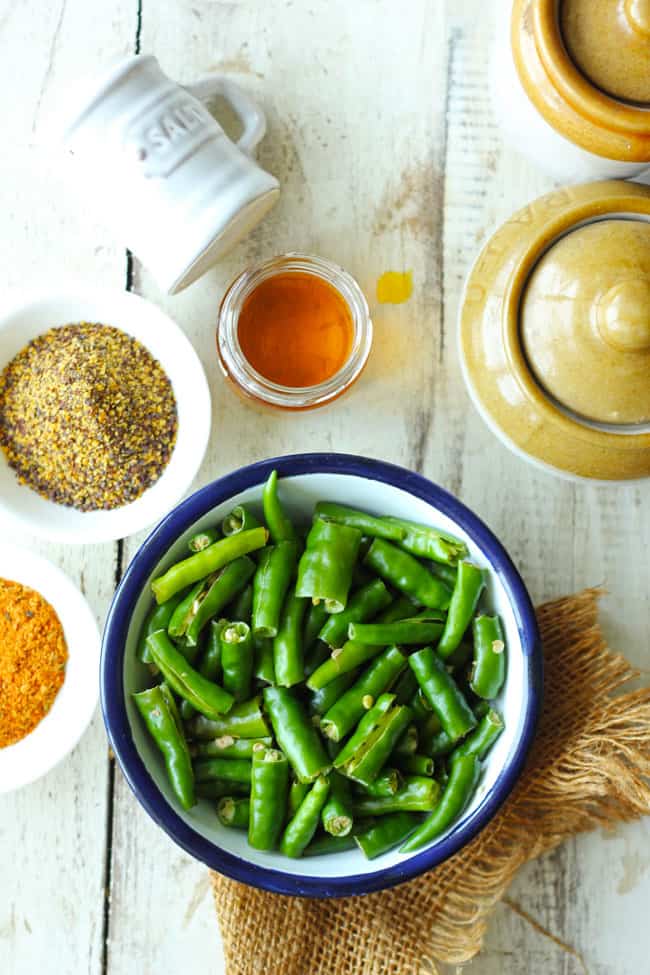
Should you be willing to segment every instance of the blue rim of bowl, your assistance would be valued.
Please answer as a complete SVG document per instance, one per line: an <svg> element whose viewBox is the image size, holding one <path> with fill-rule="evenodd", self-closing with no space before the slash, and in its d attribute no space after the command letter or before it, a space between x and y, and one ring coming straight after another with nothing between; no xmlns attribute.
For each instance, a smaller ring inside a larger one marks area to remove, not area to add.
<svg viewBox="0 0 650 975"><path fill-rule="evenodd" d="M103 636L100 678L102 711L111 745L131 789L155 822L185 851L208 866L240 882L277 893L322 898L369 893L403 883L439 865L475 837L493 817L514 787L534 738L542 697L543 673L541 646L533 605L521 577L500 542L478 517L450 494L418 474L388 463L353 455L330 453L307 453L274 458L243 467L198 490L169 513L143 543L124 574L111 603ZM262 484L274 468L283 477L314 474L341 474L382 482L418 497L456 522L485 553L506 591L514 613L527 666L527 696L524 704L525 712L519 742L492 787L478 807L439 842L402 862L373 872L336 878L295 875L254 864L219 848L183 821L159 790L139 754L132 737L124 699L123 656L131 616L138 599L153 570L181 534L213 508L246 489Z"/></svg>

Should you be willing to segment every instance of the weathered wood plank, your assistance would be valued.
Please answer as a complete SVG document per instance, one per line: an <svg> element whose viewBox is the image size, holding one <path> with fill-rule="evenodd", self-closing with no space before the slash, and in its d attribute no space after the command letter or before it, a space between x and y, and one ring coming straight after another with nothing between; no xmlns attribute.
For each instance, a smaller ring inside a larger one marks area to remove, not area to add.
<svg viewBox="0 0 650 975"><path fill-rule="evenodd" d="M220 975L224 972L218 928L215 922L207 870L177 847L153 822L137 802L117 768L114 792L114 822L112 850L111 896L107 951L108 974L142 972L185 972L191 958L191 968L207 975Z"/></svg>
<svg viewBox="0 0 650 975"><path fill-rule="evenodd" d="M160 53L163 66L182 81L212 69L227 71L259 97L269 114L269 132L259 159L282 180L284 192L277 210L249 241L189 293L162 303L186 326L208 368L215 399L216 437L199 482L270 453L331 447L386 457L419 469L465 498L505 541L538 600L606 578L613 594L604 611L612 637L638 662L648 666L647 571L642 571L649 532L645 488L601 489L572 486L526 467L496 442L469 406L458 370L454 326L463 280L474 256L494 225L552 184L503 147L491 119L486 83L489 38L482 3L446 4L448 18L443 32L438 4L409 5L409 31L395 30L395 4L311 5L306 10L273 2L252 18L250 4L175 6L162 21L143 19L143 44ZM354 272L372 298L376 279L385 268L413 270L415 294L406 306L373 307L377 342L371 363L359 387L327 411L297 418L263 414L239 402L219 379L214 358L214 318L222 288L245 263L291 248L311 249L340 261ZM513 886L512 897L543 926L582 953L593 971L616 972L621 945L607 923L613 911L619 917L622 896L631 929L639 922L645 877L642 869L603 889L612 847L591 836L574 842L524 871ZM505 905L496 912L483 956L471 967L478 972L578 973L581 963ZM116 936L134 901L147 900L156 878L139 875L137 854L113 908ZM625 830L625 856L636 863L643 845L643 827ZM643 961L627 946L624 971L640 970ZM139 273L142 292L161 299L146 272ZM617 893L635 881L639 894ZM190 60L183 39L189 35L194 43ZM127 970L113 953L115 972ZM185 890L176 911L182 911L189 895ZM300 48L283 38L302 37Z"/></svg>
<svg viewBox="0 0 650 975"><path fill-rule="evenodd" d="M107 243L103 233L73 195L51 148L43 147L46 132L66 90L79 73L129 49L135 30L135 4L118 2L104 9L76 0L47 5L27 0L19 4L3 3L0 12L0 83L3 93L3 149L0 158L0 203L4 221L0 247L4 302L31 297L36 290L63 289L67 279L122 288L125 280L125 252ZM88 733L70 757L42 781L0 799L0 971L20 975L46 971L64 975L102 972L108 764L106 740L101 719L97 715ZM9 538L42 552L60 565L82 587L100 619L104 614L115 583L114 546L70 547L48 545L14 532Z"/></svg>
<svg viewBox="0 0 650 975"><path fill-rule="evenodd" d="M450 56L445 194L445 370L443 406L437 410L429 456L444 464L440 478L481 514L506 544L538 602L587 585L605 583L611 595L603 601L603 622L610 641L635 663L650 670L647 557L650 487L597 487L567 484L521 463L494 438L468 404L459 374L455 342L456 320L462 283L477 252L495 225L529 200L553 187L551 181L504 147L492 120L486 85L490 39L479 2L469 1L447 5ZM485 950L470 970L489 975L526 970L531 975L575 975L584 971L581 955L590 973L633 973L646 967L644 939L633 935L641 929L650 885L647 857L647 825L638 824L621 829L609 842L598 835L580 837L522 871L513 884L511 896L537 923L578 952L572 955L507 906L498 908L489 930ZM445 444L456 445L450 456Z"/></svg>
<svg viewBox="0 0 650 975"><path fill-rule="evenodd" d="M428 407L439 325L440 201L437 173L441 163L444 102L445 59L442 10L425 0L409 3L409 32L396 31L396 6L391 0L294 4L273 0L261 6L250 0L238 4L168 3L160 16L144 3L142 35L143 51L155 51L171 76L186 82L209 70L225 71L259 99L268 113L269 131L258 158L279 178L284 189L279 205L262 226L214 271L184 294L172 299L162 297L144 270L137 275L137 290L163 303L192 338L208 371L214 399L214 435L199 484L261 457L303 450L334 449L373 455L410 465ZM370 364L356 388L328 409L296 417L258 411L237 398L218 374L214 342L215 317L223 288L249 262L292 249L318 253L336 260L357 276L373 304L377 343ZM160 933L184 915L196 893L201 873L177 852L170 858L168 841L158 835L152 850L154 828L144 831L120 782L116 794L110 961L110 975L127 973L133 956L133 917L147 905L155 905ZM386 269L412 269L415 281L415 294L409 305L380 307L374 300L376 279ZM217 930L210 902L205 900L186 939L194 957L209 965L217 964ZM163 955L155 938L143 936L136 945L144 970L153 969ZM190 880L181 886L175 878L181 863ZM129 540L126 553L133 554L137 540ZM173 950L171 933L164 944Z"/></svg>
<svg viewBox="0 0 650 975"><path fill-rule="evenodd" d="M208 369L214 395L215 437L198 483L274 452L333 448L379 456L417 468L463 497L504 539L538 600L603 580L611 591L603 612L610 639L640 665L650 670L648 595L649 492L647 486L607 489L568 485L526 467L497 443L470 408L460 380L455 345L455 322L463 276L492 227L551 183L502 147L486 100L487 36L484 3L412 0L404 23L403 5L390 0L304 4L180 2L159 7L145 2L142 11L142 50L156 52L171 75L185 82L209 70L225 71L259 97L269 114L269 132L259 159L283 181L282 202L264 225L203 281L176 299L162 298L146 273L136 268L136 288L164 305L188 331ZM214 352L214 319L223 287L246 263L290 248L330 255L355 273L372 299L378 274L387 269L414 271L414 296L406 306L375 306L376 346L369 368L354 391L325 411L297 418L260 413L236 399L218 374ZM6 140L0 170L7 232L0 244L7 291L24 292L25 283L60 284L62 272L122 287L125 259L52 171L47 181L36 145L57 103L57 84L132 47L136 28L136 4L124 1L105 13L72 0L45 12L30 2L0 10L4 90L14 92L5 109ZM10 881L0 907L0 967L4 971L101 971L107 774L104 736L98 720L72 757L42 783L0 801L0 869ZM223 971L204 871L176 849L140 810L117 773L112 841L113 888L107 959L109 973L171 969L191 959L207 972ZM642 924L650 887L646 825L621 829L614 838L583 837L520 873L511 897L543 927L582 953L591 975L631 975L645 969ZM496 911L484 954L470 968L480 974L510 971L575 975L581 963L505 904ZM111 546L80 550L39 546L81 582L98 613L103 615L115 575ZM133 538L124 549L128 559L138 544Z"/></svg>

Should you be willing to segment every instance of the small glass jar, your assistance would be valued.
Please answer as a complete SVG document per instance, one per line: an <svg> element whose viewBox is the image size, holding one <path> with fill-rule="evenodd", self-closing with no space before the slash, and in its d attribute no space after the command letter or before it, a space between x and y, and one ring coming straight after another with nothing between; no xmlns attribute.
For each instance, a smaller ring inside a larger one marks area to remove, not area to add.
<svg viewBox="0 0 650 975"><path fill-rule="evenodd" d="M353 277L334 263L319 257L291 253L273 258L243 272L230 286L224 297L220 308L217 330L217 347L221 367L225 375L243 396L265 405L287 410L304 410L320 407L342 395L359 377L367 361L371 346L373 330L367 300ZM352 336L351 347L346 360L336 373L317 385L305 386L287 386L271 381L254 368L244 355L240 344L238 330L240 315L247 299L261 283L273 277L288 273L299 273L319 278L335 289L347 305L352 323Z"/></svg>

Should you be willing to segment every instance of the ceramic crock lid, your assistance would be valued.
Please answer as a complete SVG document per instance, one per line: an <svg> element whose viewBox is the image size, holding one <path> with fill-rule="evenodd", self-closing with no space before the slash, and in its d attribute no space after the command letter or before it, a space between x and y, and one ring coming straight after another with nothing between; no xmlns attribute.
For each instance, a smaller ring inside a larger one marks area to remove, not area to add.
<svg viewBox="0 0 650 975"><path fill-rule="evenodd" d="M460 317L461 362L469 393L485 421L506 444L529 460L568 476L608 481L650 477L650 186L612 180L561 189L536 200L501 226L487 243L468 277Z"/></svg>
<svg viewBox="0 0 650 975"><path fill-rule="evenodd" d="M650 0L512 0L511 39L513 57L519 78L529 98L546 121L568 140L592 153L614 161L629 162L650 162Z"/></svg>
<svg viewBox="0 0 650 975"><path fill-rule="evenodd" d="M570 56L585 76L598 88L616 98L643 104L650 103L650 0L562 0L560 7L560 22L563 39Z"/></svg>
<svg viewBox="0 0 650 975"><path fill-rule="evenodd" d="M541 386L566 408L594 421L611 424L634 424L650 422L650 222L642 220L609 219L596 221L570 232L552 245L532 270L521 304L520 324L522 341L528 362Z"/></svg>

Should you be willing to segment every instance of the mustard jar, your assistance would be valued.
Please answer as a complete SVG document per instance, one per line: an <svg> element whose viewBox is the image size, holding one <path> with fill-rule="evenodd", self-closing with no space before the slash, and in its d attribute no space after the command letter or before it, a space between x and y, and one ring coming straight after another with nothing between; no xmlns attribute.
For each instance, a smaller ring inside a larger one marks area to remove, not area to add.
<svg viewBox="0 0 650 975"><path fill-rule="evenodd" d="M561 189L539 198L502 225L484 247L469 275L461 306L459 332L461 363L470 397L489 427L515 452L540 466L568 477L612 481L643 478L650 475L650 187L612 180Z"/></svg>
<svg viewBox="0 0 650 975"><path fill-rule="evenodd" d="M563 181L631 177L650 167L650 0L499 0L495 44L491 70L491 90L495 111L506 139L538 165Z"/></svg>

